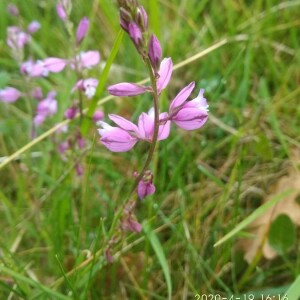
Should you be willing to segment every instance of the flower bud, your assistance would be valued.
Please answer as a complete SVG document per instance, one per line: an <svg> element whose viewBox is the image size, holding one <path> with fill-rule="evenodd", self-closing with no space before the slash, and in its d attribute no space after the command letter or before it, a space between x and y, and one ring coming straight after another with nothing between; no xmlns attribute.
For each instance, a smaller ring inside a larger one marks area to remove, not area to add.
<svg viewBox="0 0 300 300"><path fill-rule="evenodd" d="M89 25L89 21L87 17L83 17L80 22L77 28L76 37L76 41L77 45L79 45L85 37L87 33Z"/></svg>
<svg viewBox="0 0 300 300"><path fill-rule="evenodd" d="M136 23L138 24L142 31L142 32L146 32L148 29L148 17L146 12L143 6L139 5L141 6L138 6L136 11L135 18Z"/></svg>
<svg viewBox="0 0 300 300"><path fill-rule="evenodd" d="M65 117L70 120L74 118L76 116L78 109L76 107L72 106L72 107L66 109L66 110L64 114Z"/></svg>
<svg viewBox="0 0 300 300"><path fill-rule="evenodd" d="M93 121L97 122L103 120L104 116L104 113L102 111L98 110L96 110L92 118L93 120Z"/></svg>
<svg viewBox="0 0 300 300"><path fill-rule="evenodd" d="M58 3L56 7L56 10L59 17L62 21L66 21L67 17L67 14L64 7L61 3Z"/></svg>
<svg viewBox="0 0 300 300"><path fill-rule="evenodd" d="M12 4L8 4L7 7L7 11L10 15L14 16L18 16L19 15L19 11L16 5Z"/></svg>
<svg viewBox="0 0 300 300"><path fill-rule="evenodd" d="M162 51L159 40L157 38L153 33L150 38L148 49L148 55L152 66L155 71L156 72L157 72L160 66L160 64L162 56Z"/></svg>
<svg viewBox="0 0 300 300"><path fill-rule="evenodd" d="M109 86L107 89L108 91L111 95L124 97L125 96L134 96L142 94L146 92L147 91L147 87L140 85L132 83L128 83L124 82L125 83L121 83Z"/></svg>
<svg viewBox="0 0 300 300"><path fill-rule="evenodd" d="M128 26L128 29L129 35L136 47L139 52L142 50L143 43L143 39L141 30L138 25L134 22L130 22Z"/></svg>

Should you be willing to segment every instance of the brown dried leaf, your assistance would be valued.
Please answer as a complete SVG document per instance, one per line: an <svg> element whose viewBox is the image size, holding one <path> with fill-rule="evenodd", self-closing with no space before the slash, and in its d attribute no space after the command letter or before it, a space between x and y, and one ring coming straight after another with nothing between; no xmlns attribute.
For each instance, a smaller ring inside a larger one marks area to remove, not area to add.
<svg viewBox="0 0 300 300"><path fill-rule="evenodd" d="M300 206L297 202L297 197L299 200L300 194L300 174L293 170L291 170L288 175L281 178L275 187L274 192L267 197L264 202L268 201L278 194L284 191L288 188L292 188L292 192L284 199L278 203L278 204L267 211L253 222L249 227L249 233L253 234L253 239L244 239L240 240L239 245L245 252L244 258L249 263L251 263L258 252L260 247L262 247L262 251L265 258L270 259L276 258L277 254L269 244L267 238L270 226L272 222L279 214L287 214L295 225L300 225Z"/></svg>

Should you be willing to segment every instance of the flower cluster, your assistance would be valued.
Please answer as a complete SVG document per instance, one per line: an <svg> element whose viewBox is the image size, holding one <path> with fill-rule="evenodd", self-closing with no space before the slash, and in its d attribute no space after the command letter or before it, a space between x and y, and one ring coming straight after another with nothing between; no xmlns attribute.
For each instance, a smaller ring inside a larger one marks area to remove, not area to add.
<svg viewBox="0 0 300 300"><path fill-rule="evenodd" d="M159 113L159 125L158 140L163 140L169 137L171 121L179 127L186 130L193 130L202 127L205 123L208 117L208 107L207 102L203 95L205 90L201 89L197 97L189 101L187 100L191 94L195 86L195 82L191 82L190 84L181 90L171 102L168 112ZM98 131L101 137L100 141L111 151L116 152L122 152L129 151L140 139L151 143L152 141L154 126L154 112L152 107L148 113L143 112L139 117L137 125L117 115L110 114L108 118L119 127L111 126L103 121L98 123L101 127ZM151 87L142 86L131 83L121 83L108 87L110 94L117 96L133 96L149 92L153 92ZM160 94L163 89L168 85L172 72L172 62L170 58L166 58L162 60L158 73L157 92Z"/></svg>

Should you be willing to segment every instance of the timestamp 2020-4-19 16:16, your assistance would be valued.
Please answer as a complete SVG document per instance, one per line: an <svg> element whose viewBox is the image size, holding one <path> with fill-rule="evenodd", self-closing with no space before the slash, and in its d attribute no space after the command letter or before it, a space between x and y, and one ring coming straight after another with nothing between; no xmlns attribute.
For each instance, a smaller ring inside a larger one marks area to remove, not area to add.
<svg viewBox="0 0 300 300"><path fill-rule="evenodd" d="M214 294L216 295L210 294L195 294L195 296L194 296L196 300L289 300L287 296L278 294L277 295L265 294L258 295L250 294L246 294L235 296L236 295L226 296L222 296L219 294Z"/></svg>

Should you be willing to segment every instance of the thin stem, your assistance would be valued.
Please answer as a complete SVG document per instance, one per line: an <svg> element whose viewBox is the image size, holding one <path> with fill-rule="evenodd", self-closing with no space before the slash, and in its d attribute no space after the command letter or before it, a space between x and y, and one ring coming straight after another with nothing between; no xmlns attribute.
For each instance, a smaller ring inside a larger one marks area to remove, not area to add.
<svg viewBox="0 0 300 300"><path fill-rule="evenodd" d="M154 116L154 130L152 139L150 147L147 158L143 167L141 171L135 180L132 188L127 198L127 201L129 201L130 197L137 187L140 180L141 180L153 157L158 138L159 126L159 101L158 103L159 97L156 82L156 77L152 69L150 61L148 58L145 58L145 62L148 68L153 92L152 91L153 96ZM110 239L111 238L118 220L122 213L123 209L122 208L117 211L115 215L108 235L108 239Z"/></svg>
<svg viewBox="0 0 300 300"><path fill-rule="evenodd" d="M138 185L139 181L141 180L153 157L158 138L159 126L159 101L158 103L159 98L157 90L156 80L156 76L153 72L151 64L149 59L147 58L146 57L145 61L148 68L153 92L152 93L153 97L154 115L154 130L152 139L150 147L146 161L142 169L142 170L136 178L133 186L129 195L130 196L134 191Z"/></svg>

